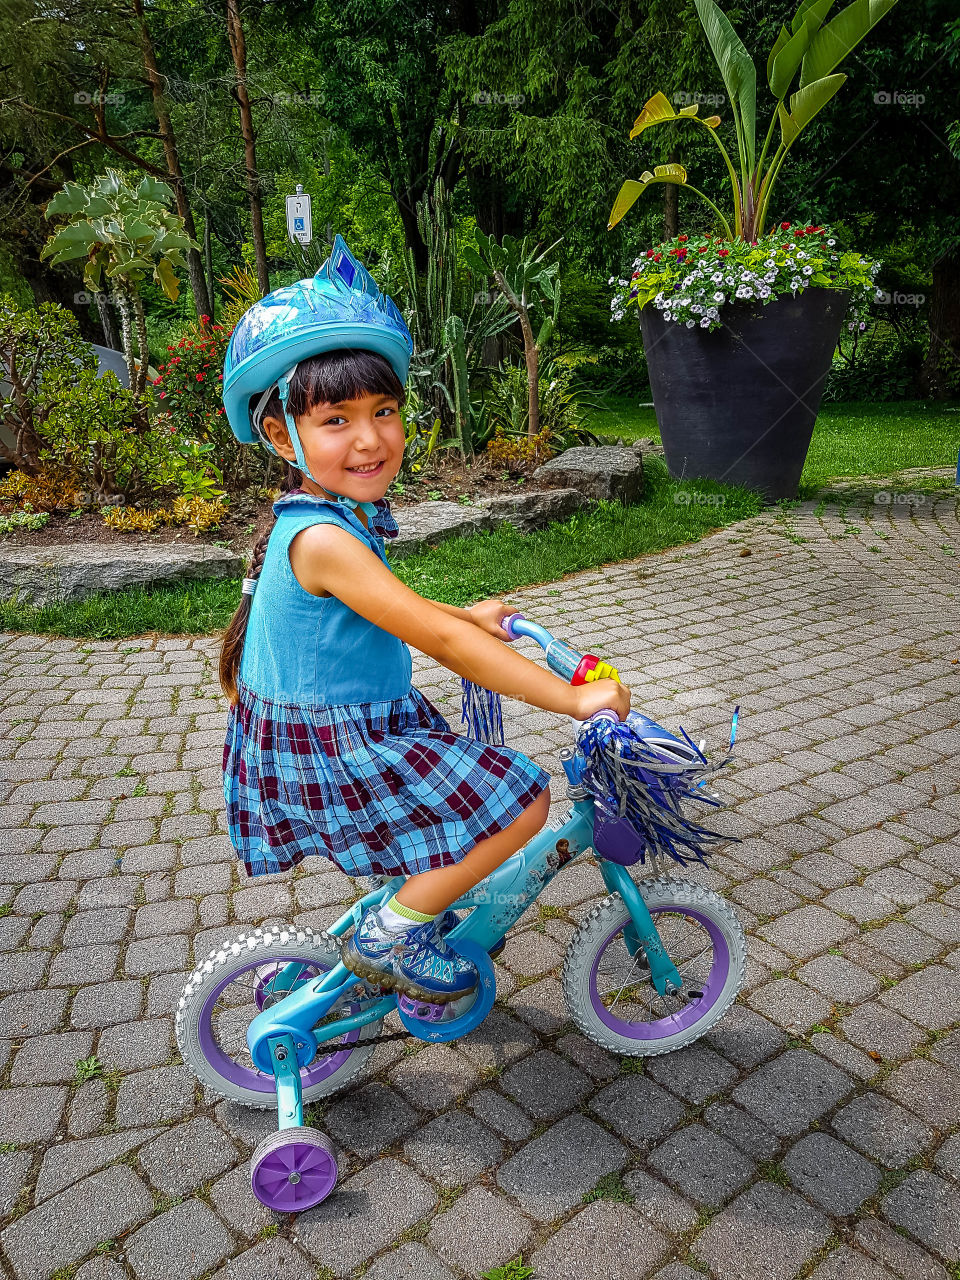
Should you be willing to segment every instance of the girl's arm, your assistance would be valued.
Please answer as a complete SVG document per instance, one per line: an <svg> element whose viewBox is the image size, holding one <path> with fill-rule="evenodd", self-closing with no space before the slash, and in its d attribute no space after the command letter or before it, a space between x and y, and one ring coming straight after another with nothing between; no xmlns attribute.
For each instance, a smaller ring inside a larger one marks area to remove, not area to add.
<svg viewBox="0 0 960 1280"><path fill-rule="evenodd" d="M466 618L424 598L399 581L373 552L345 529L319 523L297 534L290 546L290 564L297 579L304 588L316 596L328 591L359 615L438 661L450 670L486 688L549 711L584 719L603 707L610 707L623 718L629 709L629 690L611 679L573 687L548 670L528 660Z"/></svg>

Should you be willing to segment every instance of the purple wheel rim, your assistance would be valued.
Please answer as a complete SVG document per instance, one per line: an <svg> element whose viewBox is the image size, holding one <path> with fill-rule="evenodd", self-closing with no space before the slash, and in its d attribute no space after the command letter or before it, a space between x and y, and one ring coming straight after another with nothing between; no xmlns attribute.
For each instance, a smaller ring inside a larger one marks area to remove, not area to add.
<svg viewBox="0 0 960 1280"><path fill-rule="evenodd" d="M331 1152L318 1142L307 1142L294 1139L274 1147L256 1161L251 1171L252 1188L257 1199L268 1208L281 1213L292 1213L313 1207L328 1196L336 1184L338 1173L336 1162Z"/></svg>
<svg viewBox="0 0 960 1280"><path fill-rule="evenodd" d="M609 931L598 950L590 972L589 989L591 1004L596 1015L607 1028L623 1037L640 1041L652 1041L666 1038L688 1029L702 1018L719 999L730 971L730 954L726 939L720 927L704 913L694 908L679 905L674 907L651 908L651 914L654 918L665 913L680 914L695 920L707 930L713 946L713 963L706 982L697 985L703 994L695 1003L684 1004L676 1013L646 1022L634 1022L618 1018L604 1005L598 989L598 970L601 959L610 943L630 922L629 918Z"/></svg>
<svg viewBox="0 0 960 1280"><path fill-rule="evenodd" d="M238 1087L264 1094L275 1094L274 1077L237 1061L222 1049L215 1036L212 1023L212 1013L224 990L244 974L264 967L265 963L278 963L281 967L285 964L298 961L300 957L295 952L284 956L271 956L268 962L263 958L253 959L248 966L225 977L209 994L200 1011L198 1037L201 1050L206 1060L221 1077ZM308 1066L300 1071L302 1088L307 1089L325 1080L344 1064L359 1038L360 1029L344 1034L340 1043L350 1046L318 1057ZM320 972L328 971L314 959L309 964ZM256 1005L256 993L251 991L250 1003ZM354 1006L350 1006L349 1012L355 1012Z"/></svg>

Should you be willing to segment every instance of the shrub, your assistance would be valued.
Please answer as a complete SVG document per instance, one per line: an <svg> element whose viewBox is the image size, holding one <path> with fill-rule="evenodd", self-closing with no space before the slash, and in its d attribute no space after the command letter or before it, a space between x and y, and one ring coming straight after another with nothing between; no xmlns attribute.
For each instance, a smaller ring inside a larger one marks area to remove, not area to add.
<svg viewBox="0 0 960 1280"><path fill-rule="evenodd" d="M0 535L11 533L21 529L38 530L44 527L49 521L49 513L20 511L5 515L0 515Z"/></svg>

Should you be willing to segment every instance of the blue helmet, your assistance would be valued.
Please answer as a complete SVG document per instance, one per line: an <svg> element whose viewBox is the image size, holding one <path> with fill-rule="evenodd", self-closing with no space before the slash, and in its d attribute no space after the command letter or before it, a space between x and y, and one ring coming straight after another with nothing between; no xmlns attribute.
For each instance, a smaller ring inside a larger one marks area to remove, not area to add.
<svg viewBox="0 0 960 1280"><path fill-rule="evenodd" d="M231 336L224 363L222 394L228 423L237 439L244 443L259 441L271 447L260 430L259 417L275 386L278 390L300 469L308 475L295 423L286 408L290 380L299 361L337 348L359 348L375 352L386 358L404 385L414 345L402 315L390 297L382 293L365 267L357 260L338 233L329 257L314 277L280 288L252 305L239 320ZM260 395L260 401L251 414L250 399Z"/></svg>

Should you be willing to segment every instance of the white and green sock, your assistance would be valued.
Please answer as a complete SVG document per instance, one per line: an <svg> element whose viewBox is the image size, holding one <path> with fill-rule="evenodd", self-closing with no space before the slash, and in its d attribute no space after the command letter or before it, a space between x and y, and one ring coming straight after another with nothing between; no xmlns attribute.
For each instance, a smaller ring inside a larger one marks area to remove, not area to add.
<svg viewBox="0 0 960 1280"><path fill-rule="evenodd" d="M419 924L425 923L435 919L435 915L421 913L400 903L395 894L387 903L380 908L378 913L381 923L388 931L395 932L407 931Z"/></svg>

